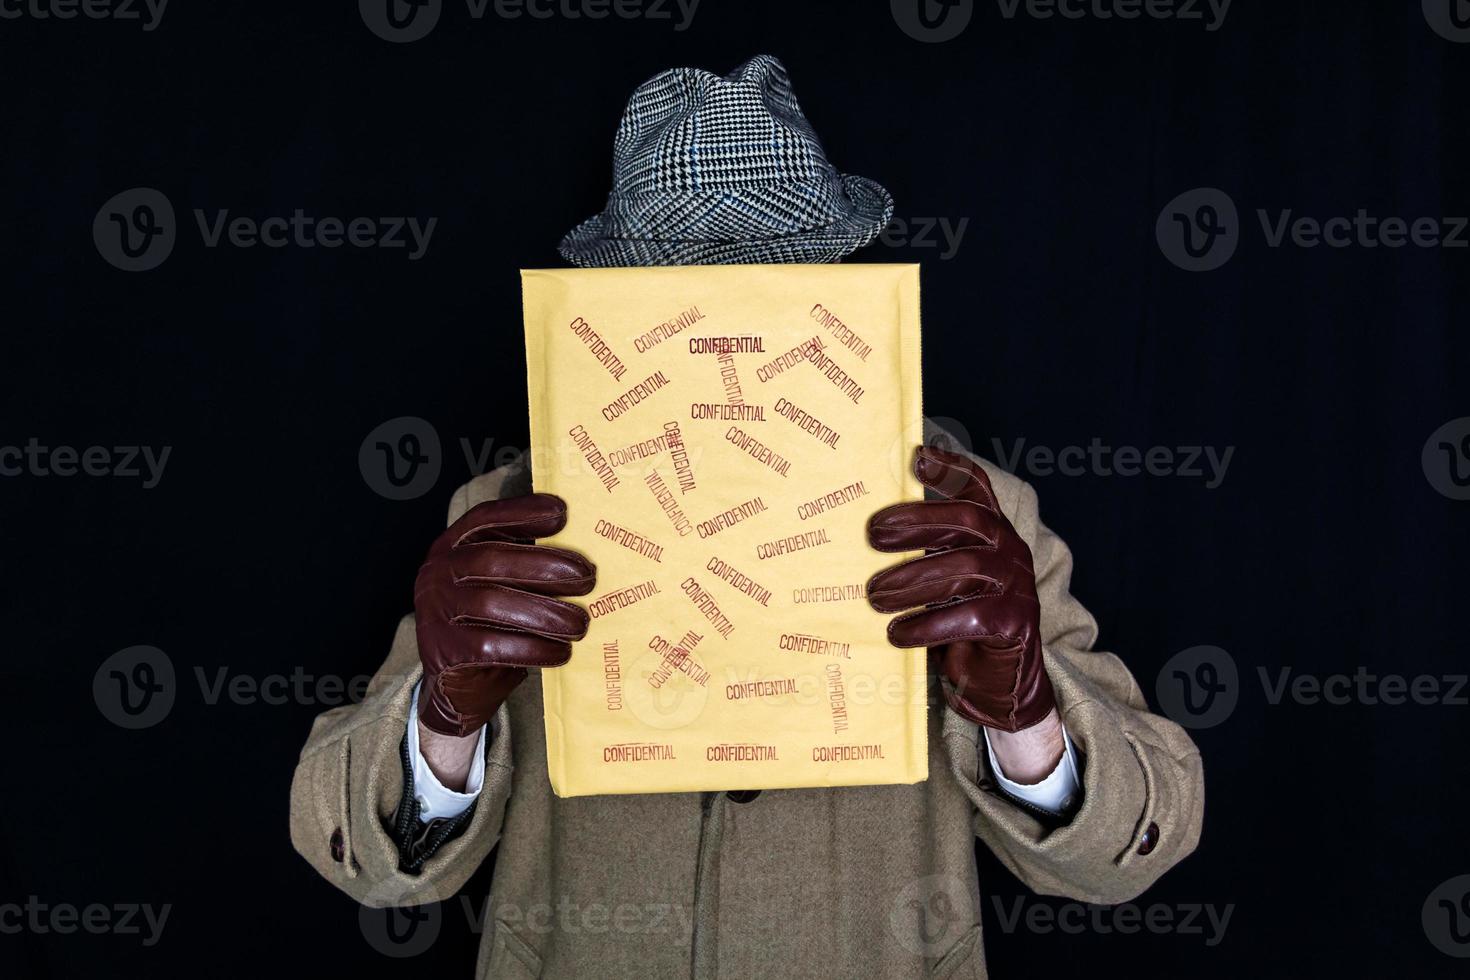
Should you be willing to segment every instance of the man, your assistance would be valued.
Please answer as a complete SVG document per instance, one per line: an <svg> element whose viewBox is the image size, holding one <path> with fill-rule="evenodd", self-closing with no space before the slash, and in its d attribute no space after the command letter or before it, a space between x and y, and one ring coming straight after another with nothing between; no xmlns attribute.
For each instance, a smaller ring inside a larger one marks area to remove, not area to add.
<svg viewBox="0 0 1470 980"><path fill-rule="evenodd" d="M363 703L327 711L314 724L292 784L291 832L295 847L331 882L370 906L432 902L453 895L499 843L478 976L571 978L984 977L974 836L1034 890L1099 904L1130 900L1197 845L1203 815L1202 769L1197 750L1179 727L1148 712L1137 684L1116 656L1092 650L1097 625L1068 589L1072 560L1066 545L1041 523L1031 487L969 454L938 449L932 432L913 460L930 499L882 508L868 522L869 543L885 552L925 551L870 580L869 603L895 616L888 635L897 647L928 648L939 669L929 716L930 777L921 784L822 789L556 798L546 773L539 667L561 663L589 620L571 598L592 592L597 571L581 555L533 544L565 525L565 504L531 492L524 463L481 476L455 493L448 531L433 544L415 585L415 616L406 618ZM566 236L562 254L580 265L835 261L871 240L892 217L892 201L879 185L834 171L802 114L780 63L763 55L724 78L689 69L664 72L635 91L617 135L614 189L606 211Z"/></svg>

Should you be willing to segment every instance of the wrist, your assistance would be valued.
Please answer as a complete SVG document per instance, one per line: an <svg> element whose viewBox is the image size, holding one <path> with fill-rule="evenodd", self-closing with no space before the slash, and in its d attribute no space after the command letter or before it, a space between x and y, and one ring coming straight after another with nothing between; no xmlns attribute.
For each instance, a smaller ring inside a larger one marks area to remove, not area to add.
<svg viewBox="0 0 1470 980"><path fill-rule="evenodd" d="M1012 732L987 726L986 733L996 761L1007 779L1023 785L1040 782L1053 772L1065 753L1065 739L1058 711L1053 707L1040 721L1029 727Z"/></svg>
<svg viewBox="0 0 1470 980"><path fill-rule="evenodd" d="M457 792L464 792L473 765L475 751L480 739L479 732L463 736L443 735L425 726L421 719L417 723L419 752L436 779L447 789Z"/></svg>

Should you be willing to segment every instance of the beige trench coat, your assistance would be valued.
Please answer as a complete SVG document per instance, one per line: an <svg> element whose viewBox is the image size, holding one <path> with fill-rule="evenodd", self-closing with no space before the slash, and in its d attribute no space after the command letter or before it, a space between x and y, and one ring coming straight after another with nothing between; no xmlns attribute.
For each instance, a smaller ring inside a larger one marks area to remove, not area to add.
<svg viewBox="0 0 1470 980"><path fill-rule="evenodd" d="M403 874L390 828L404 786L400 750L419 669L412 617L405 618L365 700L318 716L294 772L289 825L294 846L327 880L366 906L411 905L450 899L499 845L477 968L477 977L672 980L728 978L985 978L974 837L978 836L1033 891L1110 905L1132 899L1197 846L1202 822L1203 782L1200 755L1183 729L1149 711L1132 675L1114 654L1095 651L1096 621L1068 591L1072 562L1068 547L1039 521L1036 495L1028 484L982 460L1005 512L1034 552L1046 664L1066 727L1083 757L1084 804L1065 826L1049 825L998 791L981 761L979 729L931 698L928 780L914 785L767 791L744 803L723 793L556 798L547 777L540 676L534 671L499 711L489 745L484 789L468 827L429 859L418 876ZM528 471L504 468L479 477L455 493L450 522L478 502L530 491Z"/></svg>

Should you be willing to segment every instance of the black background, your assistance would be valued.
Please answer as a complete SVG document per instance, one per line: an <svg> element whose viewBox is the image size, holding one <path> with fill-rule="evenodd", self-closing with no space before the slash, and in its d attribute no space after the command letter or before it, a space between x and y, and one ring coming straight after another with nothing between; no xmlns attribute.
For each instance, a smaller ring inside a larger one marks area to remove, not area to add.
<svg viewBox="0 0 1470 980"><path fill-rule="evenodd" d="M452 490L471 475L458 440L524 447L527 434L517 268L559 265L558 237L604 203L612 135L628 93L656 70L688 63L723 73L758 51L779 55L836 165L887 185L903 218L969 219L959 249L874 244L854 260L924 263L926 413L959 421L983 455L1014 444L1236 447L1222 485L1190 477L1025 475L1039 489L1043 515L1079 556L1073 585L1154 704L1158 671L1174 653L1204 643L1227 649L1240 669L1239 705L1226 723L1197 731L1210 792L1202 846L1138 902L1235 906L1223 943L1183 934L1006 933L986 897L987 957L995 977L1062 976L1093 969L1143 976L1459 975L1465 967L1432 947L1419 918L1430 891L1469 869L1464 706L1269 703L1256 672L1464 674L1467 504L1436 493L1420 462L1429 434L1470 410L1465 388L1466 250L1269 247L1255 212L1416 218L1470 214L1466 102L1470 49L1431 32L1418 3L1236 2L1218 31L1199 21L1007 18L987 1L958 39L927 45L901 31L887 4L703 0L688 31L669 20L474 19L454 0L427 39L391 45L369 32L353 3L173 3L155 32L122 21L0 19L1 444L172 446L163 481L27 475L0 479L5 748L0 901L173 905L161 942L145 950L136 936L0 935L0 973L25 976L321 973L359 977L406 969L469 977L476 938L454 908L436 945L406 968L366 943L356 908L291 851L286 818L290 772L319 704L206 704L194 673L367 675L379 664ZM192 209L241 215L436 216L439 224L421 261L395 249L204 248ZM179 213L179 245L159 269L127 274L102 261L90 228L104 201L137 185L163 190ZM92 676L111 653L138 643L166 650L180 676L178 700L166 721L140 732L110 725L92 700ZM444 441L444 472L431 492L405 503L379 497L358 472L358 448L370 429L400 415L429 419ZM1180 271L1155 243L1155 219L1175 195L1203 185L1224 189L1240 208L1239 251L1215 272ZM1009 906L1024 890L982 849L983 888ZM466 890L478 906L490 881L486 866Z"/></svg>

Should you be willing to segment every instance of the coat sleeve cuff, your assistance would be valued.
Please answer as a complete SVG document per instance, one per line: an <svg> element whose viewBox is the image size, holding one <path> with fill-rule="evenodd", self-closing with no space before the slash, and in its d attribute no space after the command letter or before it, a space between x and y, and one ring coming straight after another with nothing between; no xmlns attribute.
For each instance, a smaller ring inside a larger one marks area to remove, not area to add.
<svg viewBox="0 0 1470 980"><path fill-rule="evenodd" d="M1037 893L1102 904L1115 904L1134 899L1166 870L1193 851L1198 842L1203 805L1203 775L1198 753L1173 754L1145 724L1131 725L1136 714L1100 700L1058 701L1065 727L1078 752L1080 781L1085 789L1080 807L1065 824L1013 802L979 759L982 739L978 725L948 710L942 723L946 753L961 789L975 806L974 831L1012 872ZM1141 722L1158 720L1138 714Z"/></svg>

